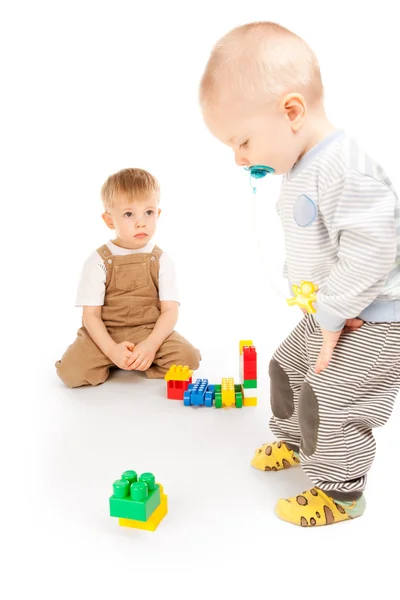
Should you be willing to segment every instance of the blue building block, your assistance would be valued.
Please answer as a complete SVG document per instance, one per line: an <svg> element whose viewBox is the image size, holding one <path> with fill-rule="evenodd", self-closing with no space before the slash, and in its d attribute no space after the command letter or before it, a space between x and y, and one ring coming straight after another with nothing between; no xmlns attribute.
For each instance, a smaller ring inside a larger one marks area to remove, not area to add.
<svg viewBox="0 0 400 600"><path fill-rule="evenodd" d="M190 406L191 404L191 395L193 387L194 384L192 383L188 385L188 390L184 392L183 400L184 404L184 406Z"/></svg>
<svg viewBox="0 0 400 600"><path fill-rule="evenodd" d="M184 398L183 398L185 406L212 406L213 402L214 394L214 385L208 385L208 379L197 379L194 383L190 384L187 391L184 394Z"/></svg>
<svg viewBox="0 0 400 600"><path fill-rule="evenodd" d="M207 390L208 384L208 379L197 379L194 384L191 396L191 404L195 406L200 406L204 405L205 399L205 395Z"/></svg>
<svg viewBox="0 0 400 600"><path fill-rule="evenodd" d="M208 407L212 407L215 396L215 386L213 385L209 385L206 392L205 397L205 406Z"/></svg>

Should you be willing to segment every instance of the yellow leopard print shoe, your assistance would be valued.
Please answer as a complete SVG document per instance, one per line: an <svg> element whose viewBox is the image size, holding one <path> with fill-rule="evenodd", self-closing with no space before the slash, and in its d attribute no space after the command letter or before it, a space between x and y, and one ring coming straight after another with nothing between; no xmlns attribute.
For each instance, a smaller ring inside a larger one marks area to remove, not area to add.
<svg viewBox="0 0 400 600"><path fill-rule="evenodd" d="M279 441L268 444L269 443L264 444L256 450L255 455L250 464L257 469L264 471L276 471L289 468L300 463L300 461L297 454L292 450L282 441Z"/></svg>
<svg viewBox="0 0 400 600"><path fill-rule="evenodd" d="M340 502L328 496L321 490L317 488L312 489L292 498L279 500L276 506L276 513L278 517L290 523L305 527L309 527L327 525L356 518L364 513L366 506L365 498L362 496L357 500L350 502Z"/></svg>

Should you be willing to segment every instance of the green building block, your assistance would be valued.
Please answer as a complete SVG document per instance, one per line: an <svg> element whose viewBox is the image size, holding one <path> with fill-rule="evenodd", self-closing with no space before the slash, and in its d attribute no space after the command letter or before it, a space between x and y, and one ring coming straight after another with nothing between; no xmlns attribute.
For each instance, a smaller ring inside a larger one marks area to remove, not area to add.
<svg viewBox="0 0 400 600"><path fill-rule="evenodd" d="M236 392L235 395L235 402L236 408L242 408L243 404L243 394L240 392Z"/></svg>
<svg viewBox="0 0 400 600"><path fill-rule="evenodd" d="M113 485L114 494L109 498L110 508L110 516L114 517L123 518L145 522L160 504L160 491L159 487L155 482L155 478L153 474L149 473L143 473L138 479L136 471L125 471L122 475L120 480L115 481Z"/></svg>
<svg viewBox="0 0 400 600"><path fill-rule="evenodd" d="M215 408L222 408L222 393L216 391L215 394L215 404L214 402Z"/></svg>
<svg viewBox="0 0 400 600"><path fill-rule="evenodd" d="M243 383L243 387L246 389L253 388L257 388L257 380L244 380Z"/></svg>

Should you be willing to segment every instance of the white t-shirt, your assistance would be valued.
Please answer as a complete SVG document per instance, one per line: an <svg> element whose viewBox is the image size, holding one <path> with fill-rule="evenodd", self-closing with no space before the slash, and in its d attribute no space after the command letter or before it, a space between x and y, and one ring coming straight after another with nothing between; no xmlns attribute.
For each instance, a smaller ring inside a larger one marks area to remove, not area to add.
<svg viewBox="0 0 400 600"><path fill-rule="evenodd" d="M97 251L94 251L85 262L82 271L78 287L75 306L79 307L86 306L103 306L104 302L107 267L104 261ZM160 258L159 281L159 297L160 301L174 301L179 302L176 273L174 263L169 255L163 252ZM152 240L143 248L134 250L122 248L109 241L106 244L113 255L122 256L131 254L146 253L151 253L154 248L155 244Z"/></svg>

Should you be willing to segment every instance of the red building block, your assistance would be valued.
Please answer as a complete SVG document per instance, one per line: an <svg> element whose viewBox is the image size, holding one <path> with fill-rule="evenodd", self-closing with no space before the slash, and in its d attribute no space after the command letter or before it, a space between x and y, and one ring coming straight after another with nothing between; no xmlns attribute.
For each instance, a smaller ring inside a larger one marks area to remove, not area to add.
<svg viewBox="0 0 400 600"><path fill-rule="evenodd" d="M184 393L188 388L189 384L192 383L192 378L187 379L189 380L183 381L177 381L173 380L167 381L167 398L174 400L183 400Z"/></svg>
<svg viewBox="0 0 400 600"><path fill-rule="evenodd" d="M257 379L257 354L256 350L254 346L246 347L246 345L243 349L243 376L244 380L252 380Z"/></svg>

